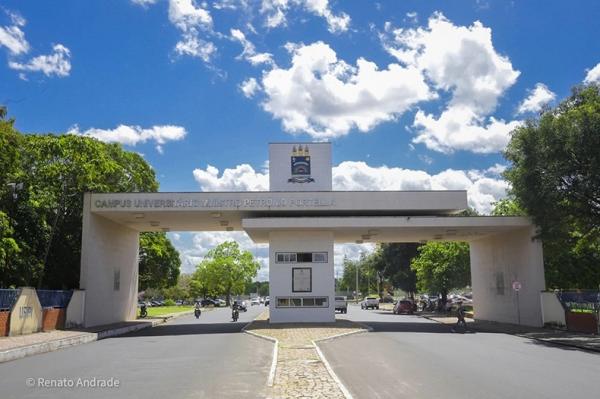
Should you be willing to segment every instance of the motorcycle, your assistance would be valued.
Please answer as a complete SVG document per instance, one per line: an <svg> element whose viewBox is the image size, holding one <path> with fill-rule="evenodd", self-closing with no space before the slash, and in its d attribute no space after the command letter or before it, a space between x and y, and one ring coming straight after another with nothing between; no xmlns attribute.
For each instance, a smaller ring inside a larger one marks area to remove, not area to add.
<svg viewBox="0 0 600 399"><path fill-rule="evenodd" d="M239 317L239 311L237 309L233 309L232 312L232 318L233 322L237 322L237 321Z"/></svg>
<svg viewBox="0 0 600 399"><path fill-rule="evenodd" d="M148 316L146 304L142 304L140 308L140 318L146 318Z"/></svg>
<svg viewBox="0 0 600 399"><path fill-rule="evenodd" d="M201 313L201 309L199 308L195 308L194 313L195 317L198 319L200 317Z"/></svg>

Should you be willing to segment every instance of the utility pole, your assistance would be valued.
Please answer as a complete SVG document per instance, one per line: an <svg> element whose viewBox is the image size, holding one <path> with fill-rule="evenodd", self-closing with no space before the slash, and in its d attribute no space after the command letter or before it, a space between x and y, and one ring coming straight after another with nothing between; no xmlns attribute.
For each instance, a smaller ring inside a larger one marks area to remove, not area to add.
<svg viewBox="0 0 600 399"><path fill-rule="evenodd" d="M358 263L356 263L355 266L355 270L356 278L355 283L356 281L355 294L355 299L358 304L358 301L358 267Z"/></svg>

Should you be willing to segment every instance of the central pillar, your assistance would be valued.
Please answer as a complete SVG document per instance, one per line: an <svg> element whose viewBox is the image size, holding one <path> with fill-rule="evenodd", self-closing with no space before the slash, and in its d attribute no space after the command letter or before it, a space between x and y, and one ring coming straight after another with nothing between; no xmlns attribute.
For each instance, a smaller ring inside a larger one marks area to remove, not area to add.
<svg viewBox="0 0 600 399"><path fill-rule="evenodd" d="M301 322L335 322L334 300L335 294L334 269L334 239L333 232L325 231L272 231L269 236L270 323Z"/></svg>

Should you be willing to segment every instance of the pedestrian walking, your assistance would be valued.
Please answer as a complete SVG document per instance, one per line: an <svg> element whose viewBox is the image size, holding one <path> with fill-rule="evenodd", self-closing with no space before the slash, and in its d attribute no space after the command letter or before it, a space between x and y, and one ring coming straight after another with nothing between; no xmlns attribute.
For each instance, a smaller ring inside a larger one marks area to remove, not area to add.
<svg viewBox="0 0 600 399"><path fill-rule="evenodd" d="M457 322L455 326L452 330L452 332L456 332L460 326L465 331L467 331L467 325L465 319L465 310L462 304L462 301L458 301L457 304L458 305L457 310Z"/></svg>

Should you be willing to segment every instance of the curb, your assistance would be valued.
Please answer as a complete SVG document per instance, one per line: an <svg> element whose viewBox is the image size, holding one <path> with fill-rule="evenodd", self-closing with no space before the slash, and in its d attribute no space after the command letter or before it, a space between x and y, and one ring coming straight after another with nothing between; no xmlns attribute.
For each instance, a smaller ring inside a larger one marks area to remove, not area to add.
<svg viewBox="0 0 600 399"><path fill-rule="evenodd" d="M569 342L554 341L542 338L534 337L526 335L528 333L522 333L506 331L490 331L493 333L501 333L516 336L523 338L534 340L540 342L551 345L567 347L574 348L589 352L600 353L600 348L591 348L575 344L567 343ZM474 321L473 330L480 332L491 332L484 329L486 328L481 329L477 328L476 321ZM422 317L435 322L442 324L447 325L447 324L429 317L425 316L420 316Z"/></svg>
<svg viewBox="0 0 600 399"><path fill-rule="evenodd" d="M352 335L365 333L372 332L373 328L363 323L353 322L366 329L362 331L354 331L343 333L328 337L317 340L313 340L312 343L315 348L318 355L325 367L329 374L336 384L346 399L353 399L353 396L341 381L334 371L322 352L317 343L322 342L333 340L338 338L347 336Z"/></svg>
<svg viewBox="0 0 600 399"><path fill-rule="evenodd" d="M333 370L329 363L316 343L316 341L312 341L318 355L325 367L329 374L336 384L346 399L352 399L354 398L338 377ZM327 339L333 339L337 337L331 337ZM346 335L351 335L349 334L343 334Z"/></svg>
<svg viewBox="0 0 600 399"><path fill-rule="evenodd" d="M279 343L277 339L275 338L264 335L251 331L246 329L256 320L254 319L248 323L243 327L241 331L248 334L261 339L267 340L274 343L274 345L271 365L267 382L267 387L272 387L274 384L275 375L276 371L278 356L278 347Z"/></svg>
<svg viewBox="0 0 600 399"><path fill-rule="evenodd" d="M97 332L83 332L79 335L71 337L58 339L10 349L0 352L0 363L11 361L39 354L51 352L62 349L81 345L100 340L133 332L163 324L170 320L192 313L192 310L184 312L166 315L156 319L130 326L126 326Z"/></svg>

